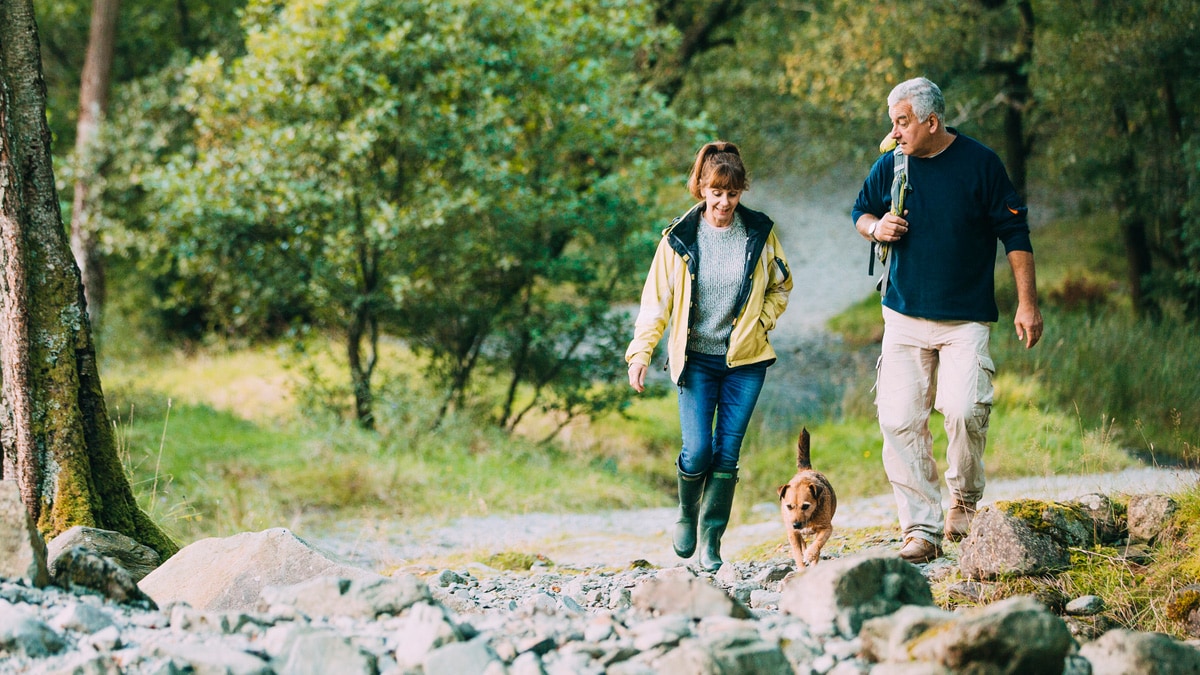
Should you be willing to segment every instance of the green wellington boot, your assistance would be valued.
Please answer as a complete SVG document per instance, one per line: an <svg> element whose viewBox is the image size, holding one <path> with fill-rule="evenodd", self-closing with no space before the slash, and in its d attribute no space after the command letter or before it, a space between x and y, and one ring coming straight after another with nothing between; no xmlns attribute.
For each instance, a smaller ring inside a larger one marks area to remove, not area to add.
<svg viewBox="0 0 1200 675"><path fill-rule="evenodd" d="M680 557L685 559L691 557L695 551L697 543L697 532L700 503L704 490L706 474L688 474L679 469L677 464L678 489L680 510L679 518L676 522L673 537L673 545L675 553Z"/></svg>
<svg viewBox="0 0 1200 675"><path fill-rule="evenodd" d="M721 540L729 521L737 479L736 472L714 472L708 478L701 508L700 531L701 546L700 557L700 566L704 571L716 572L723 564L720 554Z"/></svg>

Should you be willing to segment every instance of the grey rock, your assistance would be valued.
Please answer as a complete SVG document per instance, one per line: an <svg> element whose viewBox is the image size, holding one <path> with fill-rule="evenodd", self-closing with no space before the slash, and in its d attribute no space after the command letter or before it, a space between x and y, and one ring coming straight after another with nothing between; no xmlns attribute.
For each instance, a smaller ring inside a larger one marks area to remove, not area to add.
<svg viewBox="0 0 1200 675"><path fill-rule="evenodd" d="M423 675L486 675L493 663L498 663L496 657L488 647L485 641L478 639L469 642L448 644L431 652L423 662Z"/></svg>
<svg viewBox="0 0 1200 675"><path fill-rule="evenodd" d="M1030 523L990 504L979 510L973 520L970 532L961 544L959 566L963 575L970 579L979 580L992 579L1004 574L1031 575L1060 570L1069 565L1069 553L1057 538L1044 531L1035 530Z"/></svg>
<svg viewBox="0 0 1200 675"><path fill-rule="evenodd" d="M396 615L414 604L431 600L432 596L428 587L423 581L411 574L390 578L381 577L361 579L320 576L287 586L269 586L262 589L258 606L259 611L279 611L294 610L310 616L344 616L362 618L374 618L384 614Z"/></svg>
<svg viewBox="0 0 1200 675"><path fill-rule="evenodd" d="M864 620L859 636L861 640L863 657L872 662L907 661L907 644L929 630L950 622L955 618L953 614L937 607L907 605L888 615Z"/></svg>
<svg viewBox="0 0 1200 675"><path fill-rule="evenodd" d="M78 546L109 559L127 571L135 583L139 581L156 568L161 563L161 558L157 552L125 535L114 531L75 525L56 536L47 543L47 556L49 571L53 577L57 572L57 560L62 553Z"/></svg>
<svg viewBox="0 0 1200 675"><path fill-rule="evenodd" d="M1059 675L1073 642L1064 622L1030 597L1014 597L986 606L965 611L953 620L914 639L908 651L910 659L940 664L959 673L970 667L973 672L987 672L981 664L990 664L992 672L1016 675Z"/></svg>
<svg viewBox="0 0 1200 675"><path fill-rule="evenodd" d="M1091 493L1076 498L1074 502L1090 519L1093 525L1095 540L1102 543L1113 543L1126 536L1127 528L1127 520L1118 513L1117 505L1106 495L1099 493Z"/></svg>
<svg viewBox="0 0 1200 675"><path fill-rule="evenodd" d="M827 561L789 580L783 589L780 610L801 619L818 632L836 633L847 638L856 636L864 620L892 613L904 605L933 606L933 601L929 583L916 567L891 554L867 553L845 558Z"/></svg>
<svg viewBox="0 0 1200 675"><path fill-rule="evenodd" d="M224 648L217 645L200 642L160 642L153 645L150 653L184 665L184 668L198 674L249 675L273 675L274 671L265 660L241 650Z"/></svg>
<svg viewBox="0 0 1200 675"><path fill-rule="evenodd" d="M84 603L76 602L71 604L58 613L49 621L49 625L61 631L70 630L83 633L93 633L114 625L113 619L106 611Z"/></svg>
<svg viewBox="0 0 1200 675"><path fill-rule="evenodd" d="M321 576L336 576L353 579L378 579L383 577L362 569L337 563L284 528L275 528L255 533L244 533L225 538L211 538L198 541L182 549L139 582L140 589L162 606L180 600L202 610L232 610L251 611L255 609L261 590L268 586L285 586Z"/></svg>
<svg viewBox="0 0 1200 675"><path fill-rule="evenodd" d="M156 607L152 599L142 592L128 571L110 559L82 547L76 546L61 553L56 560L56 572L52 579L55 585L74 592L95 593L120 603L134 604L152 609Z"/></svg>
<svg viewBox="0 0 1200 675"><path fill-rule="evenodd" d="M697 619L709 616L727 616L745 618L751 616L747 607L704 579L693 577L671 577L650 579L635 588L631 597L634 607L656 614L680 614Z"/></svg>
<svg viewBox="0 0 1200 675"><path fill-rule="evenodd" d="M1170 496L1151 494L1149 495L1135 495L1130 498L1127 512L1130 543L1152 543L1170 524L1178 508L1176 503Z"/></svg>
<svg viewBox="0 0 1200 675"><path fill-rule="evenodd" d="M1105 603L1102 597L1094 595L1086 595L1073 599L1066 604L1065 611L1068 615L1077 616L1089 616L1097 614L1105 610Z"/></svg>
<svg viewBox="0 0 1200 675"><path fill-rule="evenodd" d="M0 480L0 578L25 579L36 587L44 587L50 583L50 577L48 572L46 546L22 501L16 480Z"/></svg>
<svg viewBox="0 0 1200 675"><path fill-rule="evenodd" d="M1200 650L1160 633L1140 633L1116 628L1107 632L1095 640L1082 645L1078 654L1090 662L1093 675L1126 675L1130 673L1144 673L1158 675L1193 675L1200 672Z"/></svg>
<svg viewBox="0 0 1200 675"><path fill-rule="evenodd" d="M365 652L349 642L345 637L330 632L313 632L298 636L292 643L284 656L275 668L277 675L325 675L329 673L337 673L341 675L374 675L378 672L376 658L371 654Z"/></svg>
<svg viewBox="0 0 1200 675"><path fill-rule="evenodd" d="M48 625L34 616L4 601L0 601L0 654L6 653L17 654L36 658L57 654L67 646L65 640Z"/></svg>

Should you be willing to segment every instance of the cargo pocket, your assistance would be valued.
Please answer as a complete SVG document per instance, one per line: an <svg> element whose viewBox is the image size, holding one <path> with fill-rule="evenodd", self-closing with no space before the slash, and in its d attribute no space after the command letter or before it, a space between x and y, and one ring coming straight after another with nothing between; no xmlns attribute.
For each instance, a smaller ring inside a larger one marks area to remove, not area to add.
<svg viewBox="0 0 1200 675"><path fill-rule="evenodd" d="M989 425L991 408L994 400L994 386L995 366L993 361L990 357L983 355L978 355L978 373L976 378L975 409L975 422L978 429L986 431Z"/></svg>
<svg viewBox="0 0 1200 675"><path fill-rule="evenodd" d="M979 372L977 377L976 392L976 403L990 407L994 400L994 387L993 382L995 374L995 366L993 361L990 357L982 355L978 355L978 360Z"/></svg>

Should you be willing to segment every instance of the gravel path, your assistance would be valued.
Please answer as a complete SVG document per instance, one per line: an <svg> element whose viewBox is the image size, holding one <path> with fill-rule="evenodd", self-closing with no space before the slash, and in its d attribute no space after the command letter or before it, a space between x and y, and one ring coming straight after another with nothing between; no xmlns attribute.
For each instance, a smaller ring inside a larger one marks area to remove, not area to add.
<svg viewBox="0 0 1200 675"><path fill-rule="evenodd" d="M548 513L456 519L448 523L429 521L402 524L344 523L343 535L316 540L320 546L364 567L386 570L413 565L433 565L465 555L484 556L509 550L541 555L561 566L584 568L624 566L639 558L664 567L679 563L670 548L670 530L676 515L675 508L655 508L582 514ZM1111 473L1068 476L1038 476L989 482L983 505L1003 500L1027 498L1063 501L1096 492L1112 495L1174 492L1200 481L1200 473L1188 470L1142 467ZM731 527L724 538L724 551L731 560L745 549L784 540L774 503L757 504L745 523ZM896 526L894 507L891 494L840 503L834 519L835 530Z"/></svg>
<svg viewBox="0 0 1200 675"><path fill-rule="evenodd" d="M780 185L759 181L745 197L746 205L769 213L777 223L796 282L789 308L772 336L781 358L771 369L759 411L784 423L820 410L840 397L837 382L854 371L863 356L828 347L832 339L823 332L826 320L874 291L874 280L866 274L868 247L850 226L849 211L858 188L857 179L832 179L817 185ZM340 534L310 538L315 543L364 566L384 570L415 564L433 565L461 555L485 555L510 550L541 554L559 565L585 567L622 566L640 558L665 567L679 562L671 550L669 530L676 516L673 507L584 514L540 513L412 523L343 523ZM1075 476L1040 476L989 482L984 502L1020 498L1064 500L1092 492L1115 494L1173 491L1200 480L1200 473L1169 469L1137 468L1116 473ZM732 558L745 548L783 540L774 503L759 504L725 535L725 553ZM891 494L840 503L834 528L847 529L896 525Z"/></svg>

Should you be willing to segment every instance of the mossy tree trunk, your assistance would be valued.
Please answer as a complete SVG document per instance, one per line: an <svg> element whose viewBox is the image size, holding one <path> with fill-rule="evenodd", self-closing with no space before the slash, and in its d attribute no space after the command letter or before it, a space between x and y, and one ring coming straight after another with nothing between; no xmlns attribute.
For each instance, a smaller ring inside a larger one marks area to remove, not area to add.
<svg viewBox="0 0 1200 675"><path fill-rule="evenodd" d="M80 277L67 240L54 181L38 38L31 0L0 0L0 269L0 372L3 376L0 440L3 450L0 478L17 481L27 509L47 539L77 524L121 532L153 548L166 558L179 549L138 507L120 461L99 378Z"/></svg>

